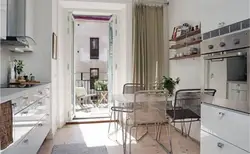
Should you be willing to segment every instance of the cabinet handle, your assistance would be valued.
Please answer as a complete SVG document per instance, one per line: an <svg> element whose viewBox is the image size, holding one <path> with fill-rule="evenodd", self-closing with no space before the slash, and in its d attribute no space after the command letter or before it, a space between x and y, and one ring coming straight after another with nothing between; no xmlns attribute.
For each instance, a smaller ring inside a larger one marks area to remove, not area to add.
<svg viewBox="0 0 250 154"><path fill-rule="evenodd" d="M28 96L22 98L25 99L27 100L28 98Z"/></svg>
<svg viewBox="0 0 250 154"><path fill-rule="evenodd" d="M219 142L218 144L217 142L217 146L220 148L223 148L224 146L224 144Z"/></svg>
<svg viewBox="0 0 250 154"><path fill-rule="evenodd" d="M46 114L46 116L49 116L51 114Z"/></svg>
<svg viewBox="0 0 250 154"><path fill-rule="evenodd" d="M17 105L18 104L14 103L11 105L15 108Z"/></svg>
<svg viewBox="0 0 250 154"><path fill-rule="evenodd" d="M42 95L44 93L42 91L38 91L38 93Z"/></svg>
<svg viewBox="0 0 250 154"><path fill-rule="evenodd" d="M29 140L27 139L26 139L22 142L26 144L27 144Z"/></svg>
<svg viewBox="0 0 250 154"><path fill-rule="evenodd" d="M226 113L220 112L219 113L220 117L222 118L225 114Z"/></svg>
<svg viewBox="0 0 250 154"><path fill-rule="evenodd" d="M43 124L41 123L39 123L38 126L43 126Z"/></svg>

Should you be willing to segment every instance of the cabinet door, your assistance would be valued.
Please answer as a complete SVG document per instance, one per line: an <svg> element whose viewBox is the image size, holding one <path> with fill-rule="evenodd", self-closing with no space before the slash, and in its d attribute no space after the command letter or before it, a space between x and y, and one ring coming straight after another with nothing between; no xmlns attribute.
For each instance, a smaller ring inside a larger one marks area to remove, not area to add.
<svg viewBox="0 0 250 154"><path fill-rule="evenodd" d="M242 90L240 90L239 93L239 100L242 101L247 101L248 99L248 91Z"/></svg>
<svg viewBox="0 0 250 154"><path fill-rule="evenodd" d="M231 144L220 139L206 132L202 131L201 132L201 150L200 154L248 154L248 153L242 150L237 147L236 147Z"/></svg>
<svg viewBox="0 0 250 154"><path fill-rule="evenodd" d="M5 39L7 34L7 5L1 5L1 11L0 9L1 13L0 11L1 15L1 27L0 30L1 28L0 37L3 39Z"/></svg>
<svg viewBox="0 0 250 154"><path fill-rule="evenodd" d="M224 23L224 25L228 25L250 18L249 11L250 1L248 0L241 0L240 2L236 0L202 0L201 3L201 22L202 28L201 26L202 33L203 33L219 28L220 23ZM237 11L237 10L241 10L242 11Z"/></svg>
<svg viewBox="0 0 250 154"><path fill-rule="evenodd" d="M239 96L240 92L241 91L233 89L232 88L231 93L229 97L230 100L238 101L239 100Z"/></svg>

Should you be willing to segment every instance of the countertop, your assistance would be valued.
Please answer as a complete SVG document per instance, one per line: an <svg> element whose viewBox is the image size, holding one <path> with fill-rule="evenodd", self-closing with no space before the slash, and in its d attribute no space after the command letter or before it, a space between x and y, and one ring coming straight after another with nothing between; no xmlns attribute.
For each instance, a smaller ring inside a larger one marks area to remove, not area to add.
<svg viewBox="0 0 250 154"><path fill-rule="evenodd" d="M204 95L202 98L202 103L203 103L215 106L220 107L242 113L247 114L249 115L250 113L250 104L249 102L237 101L230 100L221 98L214 97L209 95Z"/></svg>
<svg viewBox="0 0 250 154"><path fill-rule="evenodd" d="M42 84L38 84L38 85L26 88L1 88L0 91L1 96L1 100L0 104L10 100L15 99L22 96L26 93L30 91L33 91L39 88L43 88L42 87L47 85L51 83L40 83Z"/></svg>

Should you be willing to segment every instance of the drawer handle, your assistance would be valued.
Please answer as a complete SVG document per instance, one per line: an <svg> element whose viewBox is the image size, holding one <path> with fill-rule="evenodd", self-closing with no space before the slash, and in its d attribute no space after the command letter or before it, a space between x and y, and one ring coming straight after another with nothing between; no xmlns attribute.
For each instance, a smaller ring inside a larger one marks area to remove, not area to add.
<svg viewBox="0 0 250 154"><path fill-rule="evenodd" d="M43 93L42 91L38 91L38 92L41 96Z"/></svg>
<svg viewBox="0 0 250 154"><path fill-rule="evenodd" d="M49 116L51 114L46 114L46 116Z"/></svg>
<svg viewBox="0 0 250 154"><path fill-rule="evenodd" d="M22 98L25 99L27 100L29 98L27 96Z"/></svg>
<svg viewBox="0 0 250 154"><path fill-rule="evenodd" d="M217 142L217 146L220 148L223 148L224 146L224 144L219 142L218 144Z"/></svg>
<svg viewBox="0 0 250 154"><path fill-rule="evenodd" d="M22 142L26 144L27 144L29 140L27 139L26 139Z"/></svg>
<svg viewBox="0 0 250 154"><path fill-rule="evenodd" d="M220 117L222 118L225 114L226 113L220 112L219 113Z"/></svg>
<svg viewBox="0 0 250 154"><path fill-rule="evenodd" d="M43 124L41 123L39 123L38 126L43 126Z"/></svg>

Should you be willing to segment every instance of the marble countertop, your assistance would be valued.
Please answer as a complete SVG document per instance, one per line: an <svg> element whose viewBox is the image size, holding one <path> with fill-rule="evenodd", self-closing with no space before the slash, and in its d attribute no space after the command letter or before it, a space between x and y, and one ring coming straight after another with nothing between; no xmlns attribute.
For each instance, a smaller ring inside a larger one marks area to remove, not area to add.
<svg viewBox="0 0 250 154"><path fill-rule="evenodd" d="M231 110L247 114L250 114L250 104L249 102L239 101L235 101L221 98L213 97L208 95L204 95L202 98L202 101L203 103L215 106L220 107Z"/></svg>
<svg viewBox="0 0 250 154"><path fill-rule="evenodd" d="M51 83L42 83L40 84L39 84L35 86L27 88L0 88L0 92L1 96L0 95L1 99L0 97L1 101L0 104L10 100L15 99L24 95L25 93L36 90L38 88L42 88L42 87L47 85Z"/></svg>

